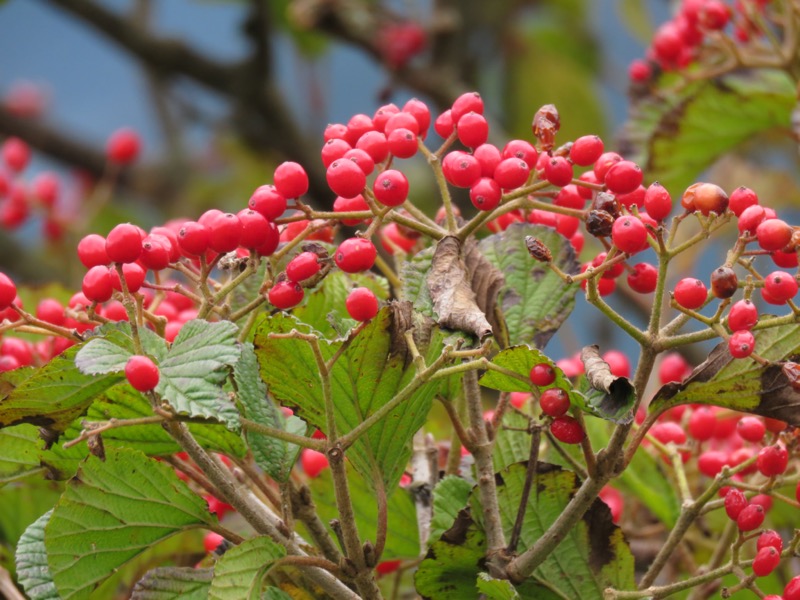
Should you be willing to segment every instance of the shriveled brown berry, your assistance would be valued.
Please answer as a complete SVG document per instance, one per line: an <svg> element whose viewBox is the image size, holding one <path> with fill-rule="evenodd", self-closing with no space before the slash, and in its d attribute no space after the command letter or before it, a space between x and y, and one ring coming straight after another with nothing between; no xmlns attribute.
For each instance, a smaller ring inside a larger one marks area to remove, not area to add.
<svg viewBox="0 0 800 600"><path fill-rule="evenodd" d="M535 260L548 263L552 261L552 254L545 244L540 240L532 236L526 236L525 241L526 247L530 254Z"/></svg>
<svg viewBox="0 0 800 600"><path fill-rule="evenodd" d="M738 288L738 279L736 274L732 268L727 266L721 266L712 272L710 281L711 285L711 289L714 296L720 299L724 299L732 297Z"/></svg>
<svg viewBox="0 0 800 600"><path fill-rule="evenodd" d="M560 119L558 111L554 105L550 104L541 107L534 116L532 124L532 131L539 141L541 148L545 151L549 151L553 147L556 135L560 128Z"/></svg>
<svg viewBox="0 0 800 600"><path fill-rule="evenodd" d="M620 215L620 209L619 202L614 195L606 192L598 192L591 205L592 210L599 210L607 212L615 219Z"/></svg>
<svg viewBox="0 0 800 600"><path fill-rule="evenodd" d="M796 391L800 391L800 364L794 362L788 361L783 364L782 369L783 374L785 375L791 387Z"/></svg>
<svg viewBox="0 0 800 600"><path fill-rule="evenodd" d="M596 237L607 237L611 235L614 221L614 216L603 210L591 210L588 214L586 220L586 226L587 232Z"/></svg>

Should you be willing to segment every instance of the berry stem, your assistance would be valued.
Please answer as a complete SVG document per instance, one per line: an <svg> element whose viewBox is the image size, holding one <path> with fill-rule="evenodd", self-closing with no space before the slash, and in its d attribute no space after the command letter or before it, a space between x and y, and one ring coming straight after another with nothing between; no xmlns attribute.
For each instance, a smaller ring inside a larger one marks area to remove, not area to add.
<svg viewBox="0 0 800 600"><path fill-rule="evenodd" d="M264 425L241 416L240 421L242 428L248 431L271 437L306 448L312 449L316 451L322 451L326 447L326 441L293 434L284 430Z"/></svg>
<svg viewBox="0 0 800 600"><path fill-rule="evenodd" d="M587 287L586 298L588 302L592 304L638 343L641 345L648 343L648 336L642 331L629 322L605 302L600 295L598 289L597 277L592 277L587 280Z"/></svg>
<svg viewBox="0 0 800 600"><path fill-rule="evenodd" d="M134 348L134 353L138 355L143 355L145 354L142 346L138 328L140 328L132 295L129 291L125 277L122 264L116 262L114 266L118 274L123 297L123 305L128 316L129 320Z"/></svg>
<svg viewBox="0 0 800 600"><path fill-rule="evenodd" d="M457 229L452 199L446 179L444 176L441 160L441 154L444 150L455 134L451 135L437 152L433 153L427 148L422 140L418 138L418 147L427 160L433 172L444 206L446 217L446 228L449 233L454 233Z"/></svg>

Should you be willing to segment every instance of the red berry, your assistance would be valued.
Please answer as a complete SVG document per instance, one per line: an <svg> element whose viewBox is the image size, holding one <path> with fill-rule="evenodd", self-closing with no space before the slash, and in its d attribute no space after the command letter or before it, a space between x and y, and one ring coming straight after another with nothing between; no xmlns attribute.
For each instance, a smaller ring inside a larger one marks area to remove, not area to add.
<svg viewBox="0 0 800 600"><path fill-rule="evenodd" d="M572 180L574 175L572 164L566 158L559 156L555 156L546 161L544 165L544 178L551 184L558 187L562 187L568 185Z"/></svg>
<svg viewBox="0 0 800 600"><path fill-rule="evenodd" d="M714 477L721 471L723 467L730 464L728 456L725 452L719 451L708 451L701 454L700 455L697 462L699 471L704 475L708 477Z"/></svg>
<svg viewBox="0 0 800 600"><path fill-rule="evenodd" d="M388 118L384 126L384 132L388 138L392 132L398 129L403 129L411 132L416 140L419 133L419 124L416 118L412 115L403 111L399 111Z"/></svg>
<svg viewBox="0 0 800 600"><path fill-rule="evenodd" d="M294 307L302 301L304 296L304 290L296 282L285 280L277 283L268 291L268 299L271 304L279 309L285 310Z"/></svg>
<svg viewBox="0 0 800 600"><path fill-rule="evenodd" d="M757 460L757 465L759 472L768 477L780 475L784 473L788 465L788 459L789 457L787 449L781 445L773 445L762 448L759 452Z"/></svg>
<svg viewBox="0 0 800 600"><path fill-rule="evenodd" d="M659 182L655 182L647 188L644 199L644 205L648 214L658 221L665 219L671 213L672 207L672 200L668 191Z"/></svg>
<svg viewBox="0 0 800 600"><path fill-rule="evenodd" d="M757 539L757 549L760 550L767 547L773 547L779 552L781 552L783 548L783 541L781 536L776 530L764 530Z"/></svg>
<svg viewBox="0 0 800 600"><path fill-rule="evenodd" d="M363 287L359 287L352 290L349 294L345 303L346 309L351 318L358 321L367 321L373 318L378 312L378 301L374 294L369 288Z"/></svg>
<svg viewBox="0 0 800 600"><path fill-rule="evenodd" d="M497 147L492 144L485 143L477 147L473 151L473 155L478 161L481 167L481 171L482 177L493 177L495 169L502 159L500 151Z"/></svg>
<svg viewBox="0 0 800 600"><path fill-rule="evenodd" d="M628 285L635 291L639 293L650 293L654 291L657 285L658 271L656 267L648 263L638 263L633 266L633 270L628 274L627 279Z"/></svg>
<svg viewBox="0 0 800 600"><path fill-rule="evenodd" d="M667 22L659 27L653 37L652 42L652 48L659 61L666 63L670 63L676 60L684 47L684 43L678 30L676 25L672 22Z"/></svg>
<svg viewBox="0 0 800 600"><path fill-rule="evenodd" d="M240 245L242 230L242 225L237 215L230 213L223 213L211 219L208 226L210 234L209 241L209 248L218 253L226 253L234 250Z"/></svg>
<svg viewBox="0 0 800 600"><path fill-rule="evenodd" d="M399 112L400 110L395 104L391 103L378 108L373 116L372 121L376 131L384 132L386 123L390 117Z"/></svg>
<svg viewBox="0 0 800 600"><path fill-rule="evenodd" d="M757 306L749 300L744 299L736 302L732 305L728 314L727 326L733 332L743 330L750 330L757 324L759 316Z"/></svg>
<svg viewBox="0 0 800 600"><path fill-rule="evenodd" d="M781 559L780 552L771 546L768 546L759 550L758 551L752 565L754 574L759 577L763 577L769 575L779 564Z"/></svg>
<svg viewBox="0 0 800 600"><path fill-rule="evenodd" d="M399 250L405 253L410 253L416 244L417 240L408 237L402 233L396 223L390 223L381 229L381 242L383 247L389 254L393 255Z"/></svg>
<svg viewBox="0 0 800 600"><path fill-rule="evenodd" d="M362 238L351 238L342 242L337 249L334 256L334 260L337 266L343 271L349 273L354 273L364 271L369 269L373 266L377 253L376 249L370 240Z"/></svg>
<svg viewBox="0 0 800 600"><path fill-rule="evenodd" d="M243 209L237 213L241 227L239 243L241 247L250 249L257 248L262 245L270 233L271 223L260 213L250 209Z"/></svg>
<svg viewBox="0 0 800 600"><path fill-rule="evenodd" d="M630 362L627 356L622 352L615 350L611 350L606 352L602 355L602 359L609 365L612 375L619 377L629 377L631 372Z"/></svg>
<svg viewBox="0 0 800 600"><path fill-rule="evenodd" d="M417 122L418 126L418 133L424 140L427 135L431 120L430 110L424 102L416 98L412 98L405 103L402 110L406 113L413 115Z"/></svg>
<svg viewBox="0 0 800 600"><path fill-rule="evenodd" d="M763 422L760 418L753 416L745 416L738 421L736 426L737 432L742 439L752 442L760 442L766 432L766 428Z"/></svg>
<svg viewBox="0 0 800 600"><path fill-rule="evenodd" d="M351 198L361 193L365 187L366 181L366 177L362 170L356 164L349 160L345 159L340 159L333 162L328 168L326 174L326 178L329 186L333 192L340 196Z"/></svg>
<svg viewBox="0 0 800 600"><path fill-rule="evenodd" d="M4 273L0 272L0 310L5 310L12 306L17 296L17 291L14 282Z"/></svg>
<svg viewBox="0 0 800 600"><path fill-rule="evenodd" d="M739 359L749 357L754 350L755 344L755 339L752 333L748 330L741 330L733 333L728 341L729 350L732 356Z"/></svg>
<svg viewBox="0 0 800 600"><path fill-rule="evenodd" d="M556 373L553 367L547 363L540 363L535 365L534 365L530 372L530 379L533 384L542 387L551 385L555 381Z"/></svg>
<svg viewBox="0 0 800 600"><path fill-rule="evenodd" d="M612 240L615 246L621 251L629 254L633 254L640 251L646 247L647 243L647 230L643 222L634 216L626 215L615 220L612 229Z"/></svg>
<svg viewBox="0 0 800 600"><path fill-rule="evenodd" d="M285 198L297 198L308 192L309 182L308 177L303 167L295 162L288 161L281 164L275 169L274 176L274 185L278 192Z"/></svg>
<svg viewBox="0 0 800 600"><path fill-rule="evenodd" d="M484 110L484 106L483 101L479 93L475 92L466 92L458 97L453 103L451 110L452 118L454 123L458 122L462 116L470 112L474 112L478 114L483 114Z"/></svg>
<svg viewBox="0 0 800 600"><path fill-rule="evenodd" d="M671 442L675 443L677 445L681 445L685 443L687 439L686 434L682 427L678 424L670 421L658 422L651 428L649 433L656 439L663 444L667 444Z"/></svg>
<svg viewBox="0 0 800 600"><path fill-rule="evenodd" d="M586 435L585 431L577 420L569 416L564 415L554 419L550 426L550 430L553 436L558 440L567 444L579 444L585 439Z"/></svg>
<svg viewBox="0 0 800 600"><path fill-rule="evenodd" d="M713 411L706 407L700 407L692 411L688 424L688 431L690 436L696 440L701 441L708 441L713 435L716 424L716 417Z"/></svg>
<svg viewBox="0 0 800 600"><path fill-rule="evenodd" d="M139 135L135 130L128 128L123 128L116 131L109 137L106 147L106 153L108 160L119 165L128 165L134 162L138 158L141 148L141 141Z"/></svg>
<svg viewBox="0 0 800 600"><path fill-rule="evenodd" d="M574 163L580 166L588 166L592 164L602 155L604 148L604 144L601 138L595 135L586 135L576 139L570 149L569 156Z"/></svg>
<svg viewBox="0 0 800 600"><path fill-rule="evenodd" d="M139 228L129 223L124 223L116 226L110 231L106 239L105 248L107 254L110 261L121 263L131 263L137 260L141 254L142 250L142 236Z"/></svg>
<svg viewBox="0 0 800 600"><path fill-rule="evenodd" d="M451 110L449 108L438 116L434 123L434 129L439 136L445 139L449 137L454 132L454 124Z"/></svg>
<svg viewBox="0 0 800 600"><path fill-rule="evenodd" d="M213 552L218 548L221 543L225 541L222 535L214 532L208 532L204 538L204 548L207 553Z"/></svg>
<svg viewBox="0 0 800 600"><path fill-rule="evenodd" d="M53 298L43 298L38 304L36 310L36 317L46 322L57 325L63 325L65 321L64 308L60 302ZM0 283L0 295L2 295L2 283ZM3 308L2 303L2 298L0 298L0 308ZM2 277L0 277L0 282L2 281Z"/></svg>
<svg viewBox="0 0 800 600"><path fill-rule="evenodd" d="M736 518L737 526L741 532L745 532L752 531L759 528L763 523L765 516L765 510L760 504L750 504L742 509Z"/></svg>
<svg viewBox="0 0 800 600"><path fill-rule="evenodd" d="M371 156L366 151L358 149L351 149L345 153L344 158L350 160L358 165L364 173L365 175L369 175L374 171L375 163Z"/></svg>
<svg viewBox="0 0 800 600"><path fill-rule="evenodd" d="M190 221L186 221L181 227L178 233L178 243L182 251L190 256L199 256L205 254L208 248L210 237L210 232L208 228L198 222Z"/></svg>
<svg viewBox="0 0 800 600"><path fill-rule="evenodd" d="M309 477L314 478L318 476L323 470L329 466L328 460L325 454L308 448L307 448L302 451L300 460L303 470Z"/></svg>
<svg viewBox="0 0 800 600"><path fill-rule="evenodd" d="M539 403L543 413L552 417L560 417L566 414L571 404L569 396L566 391L560 388L548 388L540 395Z"/></svg>
<svg viewBox="0 0 800 600"><path fill-rule="evenodd" d="M486 142L488 137L488 123L483 115L473 112L469 112L462 116L458 121L456 127L457 134L459 139L463 145L469 148L475 148Z"/></svg>
<svg viewBox="0 0 800 600"><path fill-rule="evenodd" d="M528 165L529 169L533 169L537 165L538 157L538 153L535 147L530 143L524 140L516 139L509 141L504 147L501 155L503 159L510 158L515 158L523 160Z"/></svg>
<svg viewBox="0 0 800 600"><path fill-rule="evenodd" d="M82 286L82 290L85 296L90 300L94 302L104 302L110 299L113 293L113 279L108 267L99 265L89 269L83 278Z"/></svg>
<svg viewBox="0 0 800 600"><path fill-rule="evenodd" d="M530 168L524 160L516 158L505 158L497 166L494 172L493 177L502 188L508 190L517 188L525 184L530 174Z"/></svg>
<svg viewBox="0 0 800 600"><path fill-rule="evenodd" d="M777 303L782 304L794 298L798 291L798 284L796 278L788 273L777 271L768 275L764 281L764 291Z"/></svg>
<svg viewBox="0 0 800 600"><path fill-rule="evenodd" d="M80 240L77 248L78 256L80 260L86 268L101 265L108 265L111 261L106 252L106 239L97 234L89 234Z"/></svg>
<svg viewBox="0 0 800 600"><path fill-rule="evenodd" d="M610 167L605 176L604 182L610 192L617 194L627 194L634 191L642 182L643 178L643 173L637 164L631 161L623 160Z"/></svg>
<svg viewBox="0 0 800 600"><path fill-rule="evenodd" d="M323 138L325 142L326 142L332 139L345 139L347 131L347 127L343 124L339 123L332 123L327 125L323 133Z"/></svg>
<svg viewBox="0 0 800 600"><path fill-rule="evenodd" d="M602 183L603 182L608 171L613 165L623 160L621 156L614 152L605 152L596 160L593 169L594 174L596 178L596 182Z"/></svg>
<svg viewBox="0 0 800 600"><path fill-rule="evenodd" d="M389 147L386 135L378 131L369 131L362 136L356 144L356 148L365 151L372 159L375 163L379 163L386 159L389 153Z"/></svg>
<svg viewBox="0 0 800 600"><path fill-rule="evenodd" d="M397 170L386 170L379 174L375 179L373 186L373 191L376 199L383 205L394 207L401 205L407 199L409 188L408 180L402 172Z"/></svg>
<svg viewBox="0 0 800 600"><path fill-rule="evenodd" d="M683 307L689 309L696 309L702 307L707 298L707 290L702 281L694 278L684 278L677 283L675 288L674 295L676 302Z"/></svg>
<svg viewBox="0 0 800 600"><path fill-rule="evenodd" d="M737 218L742 214L744 210L751 206L760 204L757 194L752 190L746 187L742 186L735 190L730 196L729 201L729 208Z"/></svg>
<svg viewBox="0 0 800 600"><path fill-rule="evenodd" d="M58 176L53 173L45 172L38 175L34 180L32 186L34 195L38 198L42 205L48 208L52 208L55 204L58 197L60 184Z"/></svg>
<svg viewBox="0 0 800 600"><path fill-rule="evenodd" d="M493 179L486 177L481 177L470 189L470 200L477 210L488 211L492 210L499 205L502 195L502 191L500 185Z"/></svg>
<svg viewBox="0 0 800 600"><path fill-rule="evenodd" d="M785 587L783 593L783 600L800 600L800 575L799 575L792 578Z"/></svg>
<svg viewBox="0 0 800 600"><path fill-rule="evenodd" d="M652 68L647 61L641 59L637 59L632 61L628 67L628 75L631 81L635 83L642 83L647 81L651 78L653 73Z"/></svg>
<svg viewBox="0 0 800 600"><path fill-rule="evenodd" d="M154 234L148 234L142 241L142 253L138 261L147 268L154 271L158 271L167 267L170 262L170 243L168 239L162 235Z"/></svg>
<svg viewBox="0 0 800 600"><path fill-rule="evenodd" d="M268 220L273 221L281 216L286 210L287 203L285 197L272 185L262 185L255 190L248 201L249 208L261 214Z"/></svg>
<svg viewBox="0 0 800 600"><path fill-rule="evenodd" d="M471 155L461 151L452 151L445 156L442 163L442 167L445 178L451 184L457 187L468 188L472 186L481 176L481 166L477 159Z"/></svg>
<svg viewBox="0 0 800 600"><path fill-rule="evenodd" d="M351 146L354 146L361 137L366 133L374 130L374 124L371 118L364 114L356 114L350 118L346 126L345 139Z"/></svg>
<svg viewBox="0 0 800 600"><path fill-rule="evenodd" d="M4 142L0 151L3 159L6 165L12 172L17 173L24 171L30 160L30 149L27 143L16 137L9 137Z"/></svg>
<svg viewBox="0 0 800 600"><path fill-rule="evenodd" d="M747 499L742 491L731 487L725 496L724 505L726 513L731 520L737 520L742 511L749 505Z"/></svg>
<svg viewBox="0 0 800 600"><path fill-rule="evenodd" d="M334 202L333 207L334 212L343 212L370 211L369 206L363 196L360 194L352 198L345 198L338 196ZM348 226L355 226L360 224L365 220L361 219L341 219L341 223Z"/></svg>
<svg viewBox="0 0 800 600"><path fill-rule="evenodd" d="M398 128L387 134L387 148L389 153L396 157L405 159L414 156L418 150L418 145L417 136L410 130L403 128Z"/></svg>
<svg viewBox="0 0 800 600"><path fill-rule="evenodd" d="M755 235L756 232L759 225L767 218L765 209L759 205L753 205L744 209L738 219L737 228L741 235L747 232L751 235Z"/></svg>
<svg viewBox="0 0 800 600"><path fill-rule="evenodd" d="M319 264L317 255L313 252L306 251L299 254L289 261L285 270L287 278L293 282L300 282L313 276L320 271L321 265Z"/></svg>
<svg viewBox="0 0 800 600"><path fill-rule="evenodd" d="M793 228L783 220L774 218L768 218L760 223L755 230L756 237L759 245L762 249L769 251L781 250L787 246L792 239Z"/></svg>
<svg viewBox="0 0 800 600"><path fill-rule="evenodd" d="M153 390L157 386L160 376L159 369L151 359L145 356L135 355L129 358L125 367L125 374L128 381L133 388L141 392L145 392Z"/></svg>
<svg viewBox="0 0 800 600"><path fill-rule="evenodd" d="M585 205L585 200L579 192L578 187L574 184L570 184L561 188L553 202L554 205L582 210Z"/></svg>
<svg viewBox="0 0 800 600"><path fill-rule="evenodd" d="M328 141L322 146L321 153L321 159L324 166L327 169L330 165L334 161L344 157L347 152L352 149L351 145L344 139L333 139Z"/></svg>
<svg viewBox="0 0 800 600"><path fill-rule="evenodd" d="M392 573L398 570L402 563L402 559L396 559L390 560L381 561L375 568L379 575L384 576Z"/></svg>

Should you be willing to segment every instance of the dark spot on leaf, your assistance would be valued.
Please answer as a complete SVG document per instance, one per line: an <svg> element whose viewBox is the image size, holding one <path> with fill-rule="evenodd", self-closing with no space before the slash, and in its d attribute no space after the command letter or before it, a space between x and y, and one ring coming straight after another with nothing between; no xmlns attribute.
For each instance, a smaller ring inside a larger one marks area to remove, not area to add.
<svg viewBox="0 0 800 600"><path fill-rule="evenodd" d="M441 537L441 540L452 545L463 545L466 540L468 531L473 522L470 509L471 508L467 507L460 510L451 528L444 532Z"/></svg>
<svg viewBox="0 0 800 600"><path fill-rule="evenodd" d="M613 524L610 508L602 501L596 498L588 512L582 517L588 528L588 533L590 549L589 556L589 566L593 571L598 572L606 565L614 561L616 557L616 548L612 538L619 527Z"/></svg>

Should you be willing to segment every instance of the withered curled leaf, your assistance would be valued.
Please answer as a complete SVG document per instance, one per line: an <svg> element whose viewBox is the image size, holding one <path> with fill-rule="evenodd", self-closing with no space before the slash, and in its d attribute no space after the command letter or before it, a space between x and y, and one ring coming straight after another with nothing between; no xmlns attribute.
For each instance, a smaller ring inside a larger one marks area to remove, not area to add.
<svg viewBox="0 0 800 600"><path fill-rule="evenodd" d="M601 412L609 414L617 413L619 409L632 406L636 390L628 378L617 376L612 373L608 364L600 357L598 345L588 345L581 350L581 360L584 365L586 377L591 387L605 394L597 407ZM617 422L626 422L633 418L632 413Z"/></svg>

